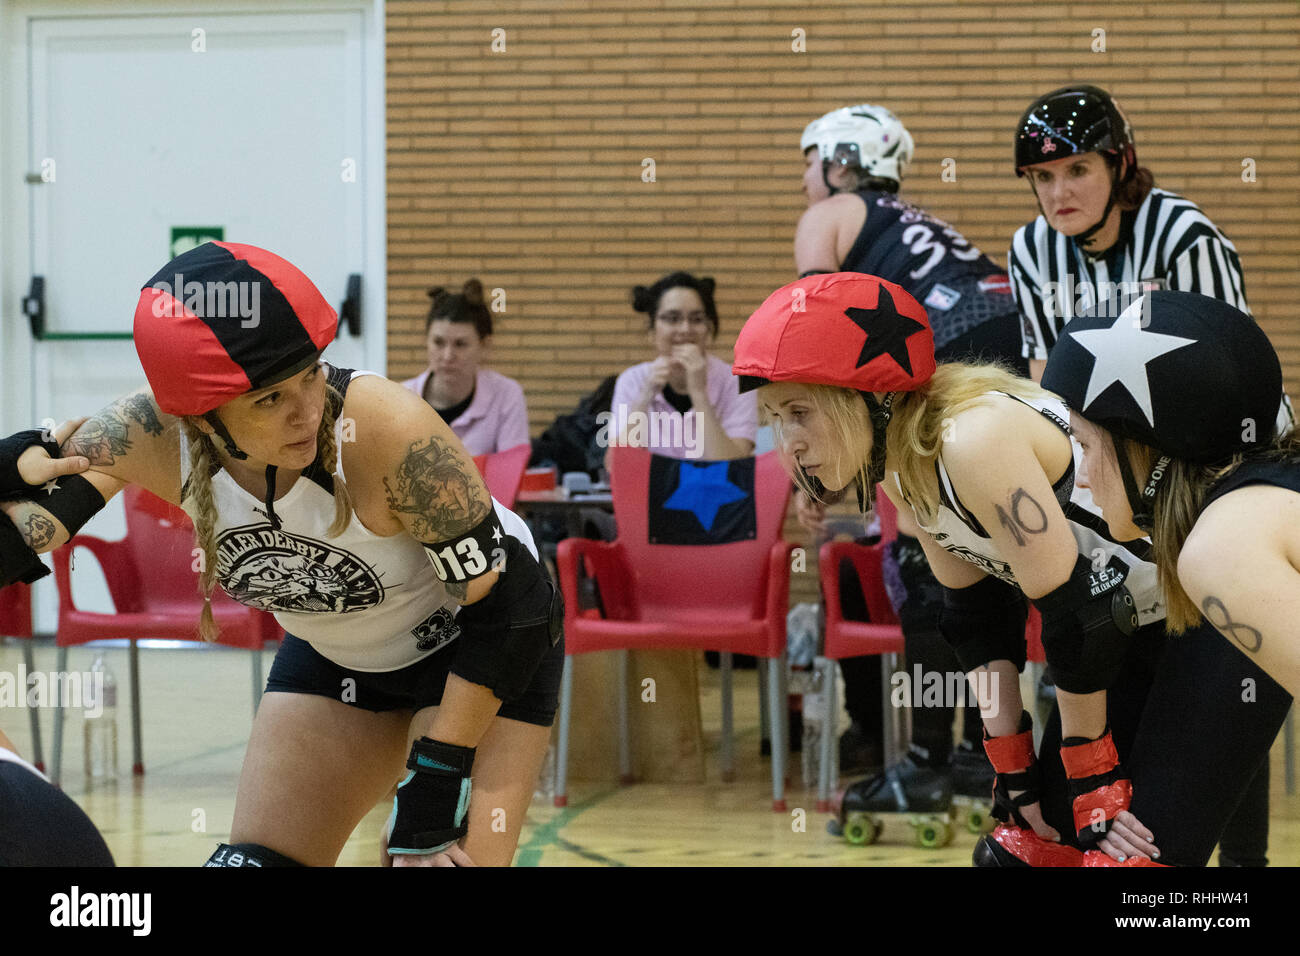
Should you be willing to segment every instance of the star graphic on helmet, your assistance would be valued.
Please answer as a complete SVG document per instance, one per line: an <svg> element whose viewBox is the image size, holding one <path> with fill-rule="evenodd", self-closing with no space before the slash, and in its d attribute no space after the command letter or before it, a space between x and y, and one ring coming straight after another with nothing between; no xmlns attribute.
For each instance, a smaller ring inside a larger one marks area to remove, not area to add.
<svg viewBox="0 0 1300 956"><path fill-rule="evenodd" d="M1083 404L1083 414L1088 414L1092 402L1113 383L1119 383L1142 411L1151 427L1155 427L1150 388L1148 365L1155 358L1196 342L1192 339L1149 331L1143 327L1142 312L1147 295L1137 299L1121 312L1111 327L1076 331L1067 333L1096 358L1089 380Z"/></svg>
<svg viewBox="0 0 1300 956"><path fill-rule="evenodd" d="M855 368L861 368L881 355L888 354L910 377L913 373L906 341L914 333L926 329L924 324L900 314L897 310L892 296L886 287L882 285L878 287L878 301L875 309L848 307L844 314L868 335L858 357Z"/></svg>

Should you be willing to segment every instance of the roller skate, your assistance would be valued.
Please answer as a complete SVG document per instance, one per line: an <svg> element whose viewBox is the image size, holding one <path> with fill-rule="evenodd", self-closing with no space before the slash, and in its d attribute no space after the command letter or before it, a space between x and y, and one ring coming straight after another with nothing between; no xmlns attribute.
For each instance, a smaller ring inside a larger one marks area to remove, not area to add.
<svg viewBox="0 0 1300 956"><path fill-rule="evenodd" d="M984 744L990 763L996 774L993 796L993 815L1000 823L977 842L973 855L973 865L980 867L1076 867L1082 865L1084 855L1075 847L1049 841L1037 835L1020 810L1039 801L1040 775L1033 749L1032 720L1026 711L1022 715L1018 734L995 737L985 735ZM1015 798L1010 796L1010 790L1022 791Z"/></svg>
<svg viewBox="0 0 1300 956"><path fill-rule="evenodd" d="M925 848L943 847L951 840L952 830L949 814L952 794L948 773L928 767L917 758L925 755L910 750L901 761L877 775L855 783L837 794L834 804L835 819L827 830L833 834L840 835L851 845L870 845L878 839L884 827L884 819L892 815L904 815L913 830L915 842Z"/></svg>
<svg viewBox="0 0 1300 956"><path fill-rule="evenodd" d="M986 755L981 748L977 749L964 740L953 752L951 763L951 772L953 796L952 811L954 826L976 834L988 832L997 822L992 814L993 804L992 796L996 775Z"/></svg>

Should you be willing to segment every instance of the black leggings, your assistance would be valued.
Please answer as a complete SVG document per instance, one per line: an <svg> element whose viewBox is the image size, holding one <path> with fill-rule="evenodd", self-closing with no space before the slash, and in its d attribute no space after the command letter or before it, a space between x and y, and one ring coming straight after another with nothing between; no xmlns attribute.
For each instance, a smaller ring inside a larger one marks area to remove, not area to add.
<svg viewBox="0 0 1300 956"><path fill-rule="evenodd" d="M921 574L904 572L908 594L899 612L903 629L905 665L909 673L919 664L923 673L956 673L962 670L950 646L937 629L941 592L928 567L922 563ZM851 719L867 733L878 738L882 732L881 660L879 656L841 659L840 666L845 680L845 707ZM952 751L954 706L912 706L911 711L912 727L911 742L928 751L931 761L938 764L946 761ZM846 560L839 568L842 612L845 619L867 621L868 613L854 566ZM977 748L981 746L982 726L977 699L968 683L963 683L967 697L963 707L963 738ZM903 536L919 552L920 546L914 539ZM934 586L927 589L919 578L926 578Z"/></svg>
<svg viewBox="0 0 1300 956"><path fill-rule="evenodd" d="M1207 623L1200 627L1177 636L1167 636L1159 623L1142 628L1133 636L1122 673L1108 693L1108 717L1116 746L1135 788L1130 810L1152 833L1164 864L1203 867L1221 838L1226 857L1245 865L1265 865L1268 833L1268 752L1291 704L1291 696ZM1061 733L1059 712L1055 707L1044 731L1039 757L1043 778L1043 818L1068 841L1075 832L1059 752Z"/></svg>

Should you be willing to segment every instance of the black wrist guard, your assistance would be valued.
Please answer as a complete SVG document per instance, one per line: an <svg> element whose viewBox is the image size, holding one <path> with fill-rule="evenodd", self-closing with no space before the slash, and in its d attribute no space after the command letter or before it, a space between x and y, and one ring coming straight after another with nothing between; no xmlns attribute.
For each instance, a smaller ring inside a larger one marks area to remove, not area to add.
<svg viewBox="0 0 1300 956"><path fill-rule="evenodd" d="M105 507L106 502L96 487L82 475L59 476L54 482L54 486L48 493L41 491L30 499L60 521L71 539L96 514Z"/></svg>
<svg viewBox="0 0 1300 956"><path fill-rule="evenodd" d="M31 428L0 439L0 495L27 494L40 486L27 484L18 472L18 459L25 450L33 446L43 446L52 459L60 457L60 449L58 443L45 437L49 432Z"/></svg>
<svg viewBox="0 0 1300 956"><path fill-rule="evenodd" d="M466 820L471 794L471 771L476 749L443 743L421 736L414 741L407 763L408 775L398 786L389 822L388 853L393 854L431 854L445 849L465 835L469 829Z"/></svg>
<svg viewBox="0 0 1300 956"><path fill-rule="evenodd" d="M1080 556L1071 577L1055 590L1033 601L1042 616L1042 641L1049 669L1057 687L1070 693L1087 694L1106 689L1118 675L1128 647L1128 638L1138 629L1138 616L1132 595L1124 585L1124 569L1110 566L1094 571L1088 559Z"/></svg>
<svg viewBox="0 0 1300 956"><path fill-rule="evenodd" d="M19 532L7 515L0 512L0 588L16 582L31 583L49 574L49 570Z"/></svg>
<svg viewBox="0 0 1300 956"><path fill-rule="evenodd" d="M526 690L542 658L563 636L564 603L559 590L525 545L516 538L507 536L503 539L505 562L490 592L477 602L460 608L455 621L462 628L450 672L472 683L487 687L502 701L514 700Z"/></svg>

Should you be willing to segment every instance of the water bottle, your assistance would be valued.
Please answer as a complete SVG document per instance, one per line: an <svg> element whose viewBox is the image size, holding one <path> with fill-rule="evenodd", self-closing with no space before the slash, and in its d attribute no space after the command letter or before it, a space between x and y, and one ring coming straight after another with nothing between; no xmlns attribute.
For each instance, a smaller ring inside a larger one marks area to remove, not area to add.
<svg viewBox="0 0 1300 956"><path fill-rule="evenodd" d="M117 776L117 729L116 716L117 684L112 671L105 662L101 651L96 656L91 668L89 686L84 689L83 700L85 707L83 725L84 767L87 780ZM100 712L95 716L89 716L94 711Z"/></svg>
<svg viewBox="0 0 1300 956"><path fill-rule="evenodd" d="M813 670L801 672L806 675L803 693L803 743L801 755L802 780L806 789L814 789L817 785L817 762L820 757L821 737L825 730L826 705L823 669L814 663Z"/></svg>

